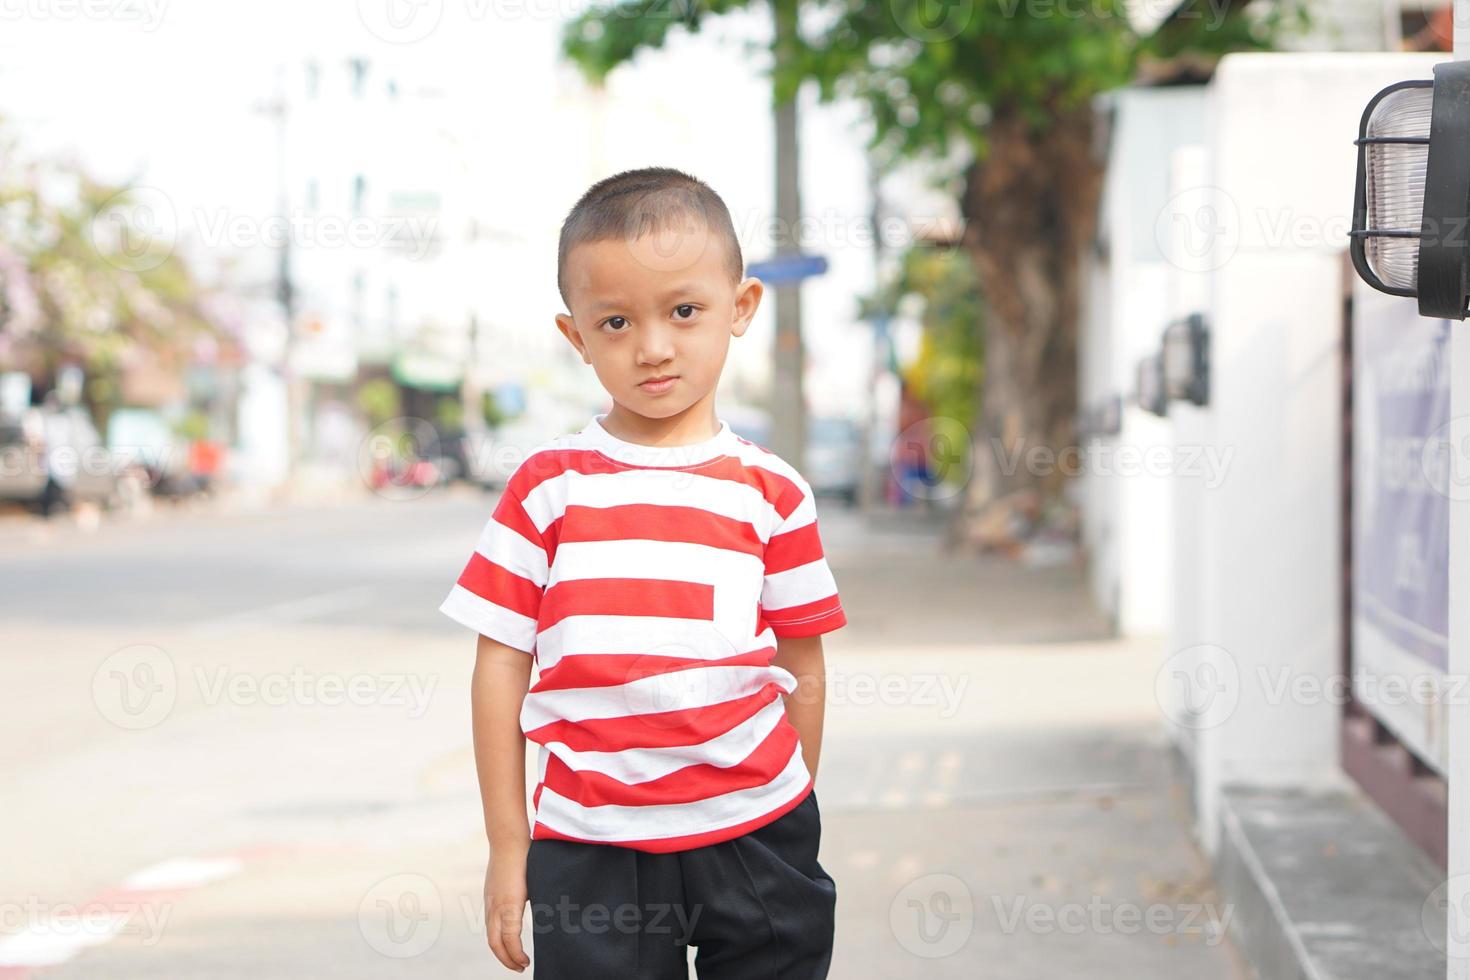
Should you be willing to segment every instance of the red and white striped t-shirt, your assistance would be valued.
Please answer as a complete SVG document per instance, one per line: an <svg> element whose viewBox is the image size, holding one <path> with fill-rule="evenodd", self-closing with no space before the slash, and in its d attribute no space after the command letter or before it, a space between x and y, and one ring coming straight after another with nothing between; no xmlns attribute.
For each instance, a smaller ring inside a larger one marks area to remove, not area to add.
<svg viewBox="0 0 1470 980"><path fill-rule="evenodd" d="M813 785L780 695L796 692L796 677L772 663L778 637L816 636L846 625L845 615L820 541L812 489L800 473L776 455L735 435L725 421L711 439L685 446L651 447L620 440L603 427L598 414L582 430L541 443L519 465L440 611L482 634L533 655L540 670L524 701L519 724L528 738L540 745L532 837L615 844L651 852L677 851L728 840L771 822L803 801Z"/></svg>

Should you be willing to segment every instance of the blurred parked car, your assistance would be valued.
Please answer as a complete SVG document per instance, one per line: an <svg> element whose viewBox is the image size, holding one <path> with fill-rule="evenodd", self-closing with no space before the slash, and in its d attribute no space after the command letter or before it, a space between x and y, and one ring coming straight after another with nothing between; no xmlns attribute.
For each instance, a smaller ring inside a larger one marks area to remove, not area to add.
<svg viewBox="0 0 1470 980"><path fill-rule="evenodd" d="M76 502L89 502L109 507L117 500L118 486L116 467L83 406L49 404L28 407L19 414L0 418L0 499L26 504L46 516L69 509Z"/></svg>
<svg viewBox="0 0 1470 980"><path fill-rule="evenodd" d="M125 478L137 481L155 497L177 499L202 491L205 481L193 471L188 450L174 433L169 421L157 410L144 408L120 408L113 411L108 419L107 443Z"/></svg>
<svg viewBox="0 0 1470 980"><path fill-rule="evenodd" d="M809 418L805 454L805 474L815 494L840 497L850 506L857 504L863 464L862 430L854 420L843 417L820 417Z"/></svg>

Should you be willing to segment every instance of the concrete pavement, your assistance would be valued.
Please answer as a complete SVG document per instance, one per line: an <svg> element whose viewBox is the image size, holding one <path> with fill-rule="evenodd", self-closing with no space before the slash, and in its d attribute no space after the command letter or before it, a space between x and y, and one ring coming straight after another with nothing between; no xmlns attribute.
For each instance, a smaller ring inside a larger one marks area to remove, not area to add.
<svg viewBox="0 0 1470 980"><path fill-rule="evenodd" d="M459 491L418 500L173 515L143 524L8 543L0 553L0 615L5 622L0 791L8 809L0 862L0 977L479 977L505 974L485 948L478 898L485 857L469 742L467 686L474 639L435 611L494 499ZM838 883L839 922L833 978L1247 977L1222 929L1228 919L1185 827L1182 800L1170 774L1153 696L1155 644L1108 641L1073 569L1021 569L1005 561L943 555L935 526L904 518L873 525L824 502L821 528L851 623L827 639L829 700L818 789L824 823L822 862ZM37 967L38 948L57 962Z"/></svg>

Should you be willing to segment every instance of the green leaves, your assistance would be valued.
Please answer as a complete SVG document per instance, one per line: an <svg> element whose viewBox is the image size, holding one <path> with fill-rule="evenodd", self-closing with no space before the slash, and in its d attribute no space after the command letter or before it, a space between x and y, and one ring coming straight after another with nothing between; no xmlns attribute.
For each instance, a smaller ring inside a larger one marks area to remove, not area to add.
<svg viewBox="0 0 1470 980"><path fill-rule="evenodd" d="M1268 46L1279 31L1300 25L1302 6L1285 1L1195 0L1151 37L1140 36L1129 17L1135 0L813 0L800 4L802 31L786 58L778 59L772 80L776 102L789 98L801 83L815 82L823 102L847 96L865 102L877 129L873 144L886 146L896 156L945 155L955 139L982 146L984 121L999 107L1045 126L1049 118L1135 78L1141 59L1155 61L1188 51L1212 53ZM711 17L753 6L748 0L631 0L588 10L569 25L562 50L597 84L643 49L662 47L675 29L700 30ZM795 0L770 0L767 9L794 10ZM937 97L944 85L952 96Z"/></svg>
<svg viewBox="0 0 1470 980"><path fill-rule="evenodd" d="M152 240L117 222L132 209L149 205L148 191L102 184L69 164L29 162L16 152L8 137L0 136L5 151L0 158L0 240L5 259L0 264L0 294L26 297L26 315L5 321L6 332L37 349L49 370L65 358L78 358L92 375L114 369L129 352L141 347L152 353L187 358L197 337L218 333L203 307L206 296L171 243Z"/></svg>

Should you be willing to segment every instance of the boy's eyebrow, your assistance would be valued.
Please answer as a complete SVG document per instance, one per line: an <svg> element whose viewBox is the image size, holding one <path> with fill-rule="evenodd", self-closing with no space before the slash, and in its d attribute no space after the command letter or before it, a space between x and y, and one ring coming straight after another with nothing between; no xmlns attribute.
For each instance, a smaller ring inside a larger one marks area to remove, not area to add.
<svg viewBox="0 0 1470 980"><path fill-rule="evenodd" d="M704 285L704 280L698 279L679 283L664 290L659 298L666 301L680 295L696 290ZM612 297L610 298L594 298L591 303L592 312L599 312L608 308L624 305L626 301L621 297Z"/></svg>

